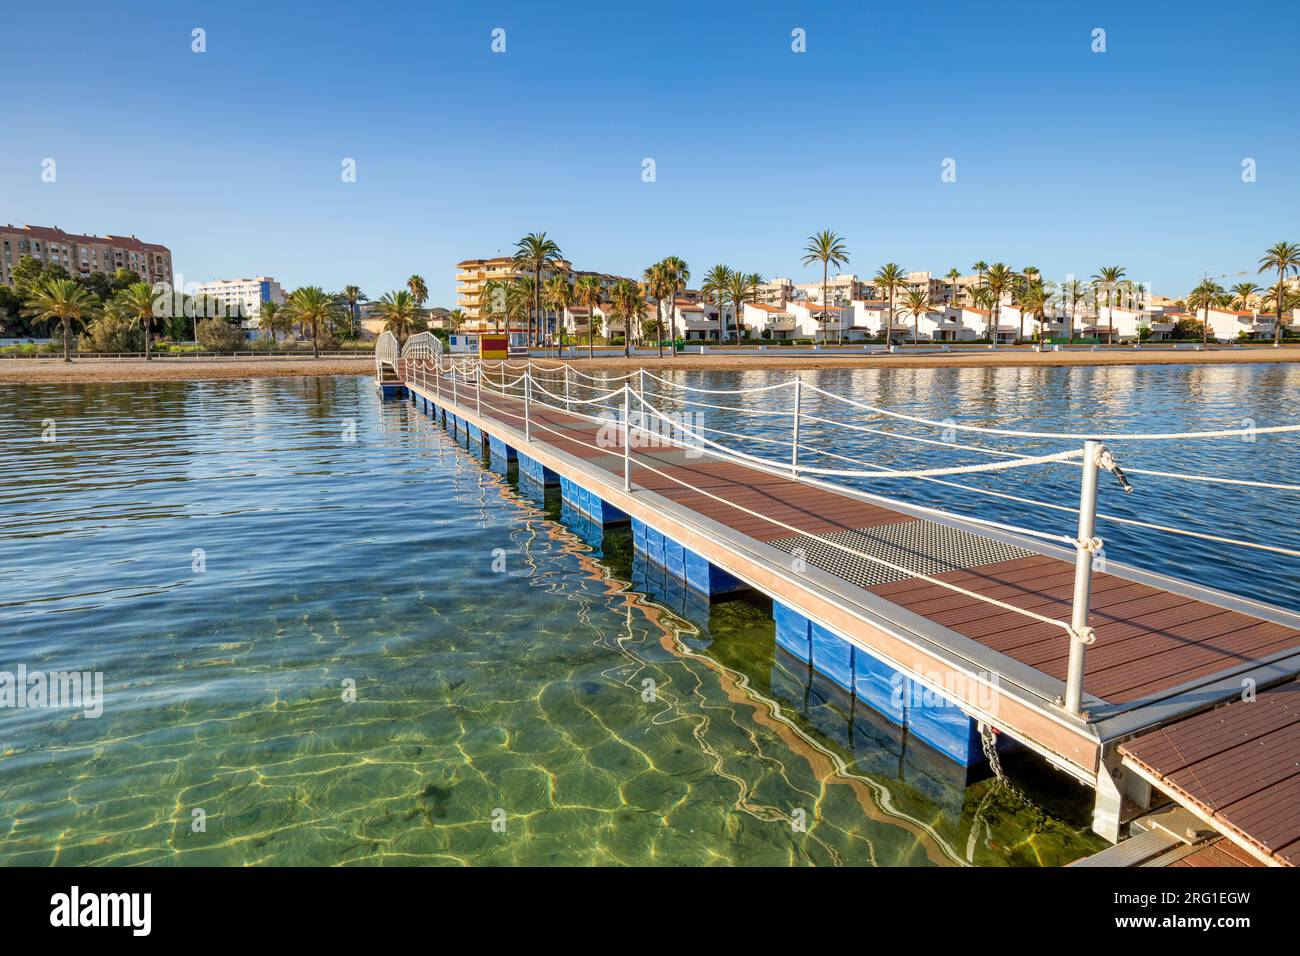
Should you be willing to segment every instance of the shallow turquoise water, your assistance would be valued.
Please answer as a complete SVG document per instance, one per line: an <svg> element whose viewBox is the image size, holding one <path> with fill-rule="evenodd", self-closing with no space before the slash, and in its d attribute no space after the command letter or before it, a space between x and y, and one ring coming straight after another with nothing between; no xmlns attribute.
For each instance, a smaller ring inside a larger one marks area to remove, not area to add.
<svg viewBox="0 0 1300 956"><path fill-rule="evenodd" d="M769 610L760 599L694 606L630 559L626 536L611 536L595 549L558 521L557 503L530 498L406 403L380 403L366 378L8 388L0 390L0 669L103 671L107 697L101 718L66 710L0 709L0 863L323 864L1028 864L1065 862L1100 844L1081 833L1085 792L1030 760L1010 768L1032 804L986 782L967 789L953 767L774 656ZM1215 421L1252 410L1263 425L1295 389L1294 372L1262 368L1171 371L1141 390L1147 415L1160 395L1168 422ZM1115 383L1075 372L984 378L983 414L1000 421L1046 416L1062 423L1096 415ZM979 399L981 381L942 370L887 380L855 373L841 386L932 411L957 394ZM1279 442L1200 461L1281 477L1294 466L1294 444ZM1154 556L1193 575L1241 576L1233 556L1192 550ZM1163 517L1196 516L1231 499L1197 489L1204 499L1148 498ZM1278 560L1254 587L1279 600L1295 589L1295 566ZM1266 512L1237 510L1222 528L1257 523ZM206 813L206 831L193 831L194 810Z"/></svg>

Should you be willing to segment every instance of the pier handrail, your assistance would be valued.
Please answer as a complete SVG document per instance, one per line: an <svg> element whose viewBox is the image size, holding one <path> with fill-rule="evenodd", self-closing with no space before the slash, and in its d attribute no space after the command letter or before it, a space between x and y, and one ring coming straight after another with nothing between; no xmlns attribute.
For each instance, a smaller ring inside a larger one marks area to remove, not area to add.
<svg viewBox="0 0 1300 956"><path fill-rule="evenodd" d="M1084 651L1097 637L1088 623L1093 557L1104 546L1094 529L1098 519L1299 557L1297 550L1172 527L1096 511L1099 472L1108 471L1130 492L1125 473L1284 491L1300 491L1300 485L1132 468L1121 469L1105 442L1215 439L1300 432L1300 425L1238 428L1193 432L1098 434L1026 431L935 420L885 409L835 394L796 377L779 384L738 389L706 389L675 382L643 369L615 376L595 377L563 365L545 367L531 362L480 362L476 358L438 355L419 358L411 370L421 383L449 381L454 396L458 385L473 386L477 405L523 422L526 440L531 441L535 428L609 455L610 448L594 445L537 420L534 408L550 409L602 424L617 423L623 451L625 488L631 492L631 447L640 434L677 447L689 448L797 481L884 502L893 501L822 478L930 481L968 491L1075 514L1078 524L1072 537L909 503L916 510L1031 537L1067 543L1075 550L1075 577L1069 621L1053 618L901 567L822 536L806 532L731 501L640 459L636 466L795 534L814 538L821 544L1017 614L1061 628L1070 636L1069 669L1062 703L1069 714L1081 714ZM1001 460L945 467L901 469L859 459L811 445L799 435L801 421L988 455ZM812 415L800 407L803 389L868 413L927 427L1024 439L1082 442L1082 448L1033 455L918 436ZM1068 464L1082 471L1078 508L944 480L946 476L1004 471L1051 464ZM791 417L791 440L729 432L699 424L692 428L656 406L658 400L682 406ZM793 387L793 408L789 411L728 406L695 399L690 395L749 395ZM727 437L790 448L789 460L775 460L726 445L704 435L704 431ZM483 401L483 394L524 399L523 415ZM801 450L858 467L826 468L800 459ZM563 394L552 390L541 373L563 373ZM645 387L647 379L684 393L681 398ZM510 369L522 369L516 379L505 381ZM651 425L667 423L670 437ZM584 396L572 394L575 388L596 394ZM494 368L501 374L496 382L488 372Z"/></svg>
<svg viewBox="0 0 1300 956"><path fill-rule="evenodd" d="M381 380L383 376L383 368L386 363L396 372L398 368L399 351L396 336L390 331L384 331L376 340L374 354L377 380Z"/></svg>

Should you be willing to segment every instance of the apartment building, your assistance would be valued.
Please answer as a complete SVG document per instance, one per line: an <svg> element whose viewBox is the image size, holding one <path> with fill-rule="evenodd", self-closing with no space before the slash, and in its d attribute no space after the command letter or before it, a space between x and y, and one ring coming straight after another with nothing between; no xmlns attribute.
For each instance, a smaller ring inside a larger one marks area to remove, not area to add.
<svg viewBox="0 0 1300 956"><path fill-rule="evenodd" d="M1273 337L1276 321L1276 316L1251 310L1237 310L1222 308L1209 308L1208 313L1209 336L1222 341L1231 342L1243 337L1250 339L1265 339ZM1205 310L1198 310L1198 317L1204 317Z"/></svg>
<svg viewBox="0 0 1300 956"><path fill-rule="evenodd" d="M466 316L465 331L481 331L495 327L488 304L481 301L483 287L489 282L510 282L520 279L533 279L532 272L518 267L511 256L499 256L491 258L463 260L456 265L456 307L462 310ZM585 276L595 276L600 284L602 298L607 299L609 291L616 282L629 278L612 274L575 270L568 260L557 260L551 267L541 270L540 279L543 284L555 275L565 275L573 284ZM558 324L563 321L563 317L543 306L543 322Z"/></svg>
<svg viewBox="0 0 1300 956"><path fill-rule="evenodd" d="M59 265L75 278L87 278L94 272L111 274L120 268L132 271L150 283L165 282L170 285L173 280L172 256L167 246L144 242L133 236L99 236L68 233L56 227L0 225L0 282L13 286L12 271L24 257L29 257L48 265Z"/></svg>
<svg viewBox="0 0 1300 956"><path fill-rule="evenodd" d="M266 303L283 304L287 298L279 282L268 276L260 276L253 278L223 279L197 284L192 294L196 296L206 296L221 303L228 315L242 317L245 328L253 328L259 325L262 305Z"/></svg>
<svg viewBox="0 0 1300 956"><path fill-rule="evenodd" d="M870 295L870 284L859 280L857 276L852 274L840 274L828 278L824 289L828 301L823 303L823 284L819 281L800 284L793 286L793 295L784 302L775 304L787 305L793 299L805 300L811 303L828 305L834 307L845 306L854 299Z"/></svg>

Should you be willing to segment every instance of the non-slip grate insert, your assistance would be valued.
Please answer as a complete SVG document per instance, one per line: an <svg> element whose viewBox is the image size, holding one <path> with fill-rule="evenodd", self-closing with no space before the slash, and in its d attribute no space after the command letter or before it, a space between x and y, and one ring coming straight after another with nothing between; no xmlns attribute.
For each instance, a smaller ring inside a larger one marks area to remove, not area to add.
<svg viewBox="0 0 1300 956"><path fill-rule="evenodd" d="M980 535L926 520L907 520L891 524L827 533L816 537L801 535L767 542L773 547L792 555L801 548L806 563L835 575L863 589L920 575L933 576L949 571L964 569L1032 556L1033 552ZM905 569L899 571L833 546L830 541Z"/></svg>

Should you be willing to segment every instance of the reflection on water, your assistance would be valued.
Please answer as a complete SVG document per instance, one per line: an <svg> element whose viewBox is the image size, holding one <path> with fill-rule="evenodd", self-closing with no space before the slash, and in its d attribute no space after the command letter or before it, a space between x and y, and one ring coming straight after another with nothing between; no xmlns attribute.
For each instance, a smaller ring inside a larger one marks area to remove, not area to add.
<svg viewBox="0 0 1300 956"><path fill-rule="evenodd" d="M515 487L407 404L381 404L364 378L6 388L0 411L0 626L0 668L102 670L108 699L101 719L53 709L0 710L0 861L12 864L144 863L715 864L1062 864L1101 844L1082 832L1086 793L1033 761L1007 762L1032 805L987 781L966 789L959 771L773 650L771 610L757 597L702 606L634 559L626 534L587 539L561 522L557 501ZM898 385L894 402L924 404L924 385Z"/></svg>

